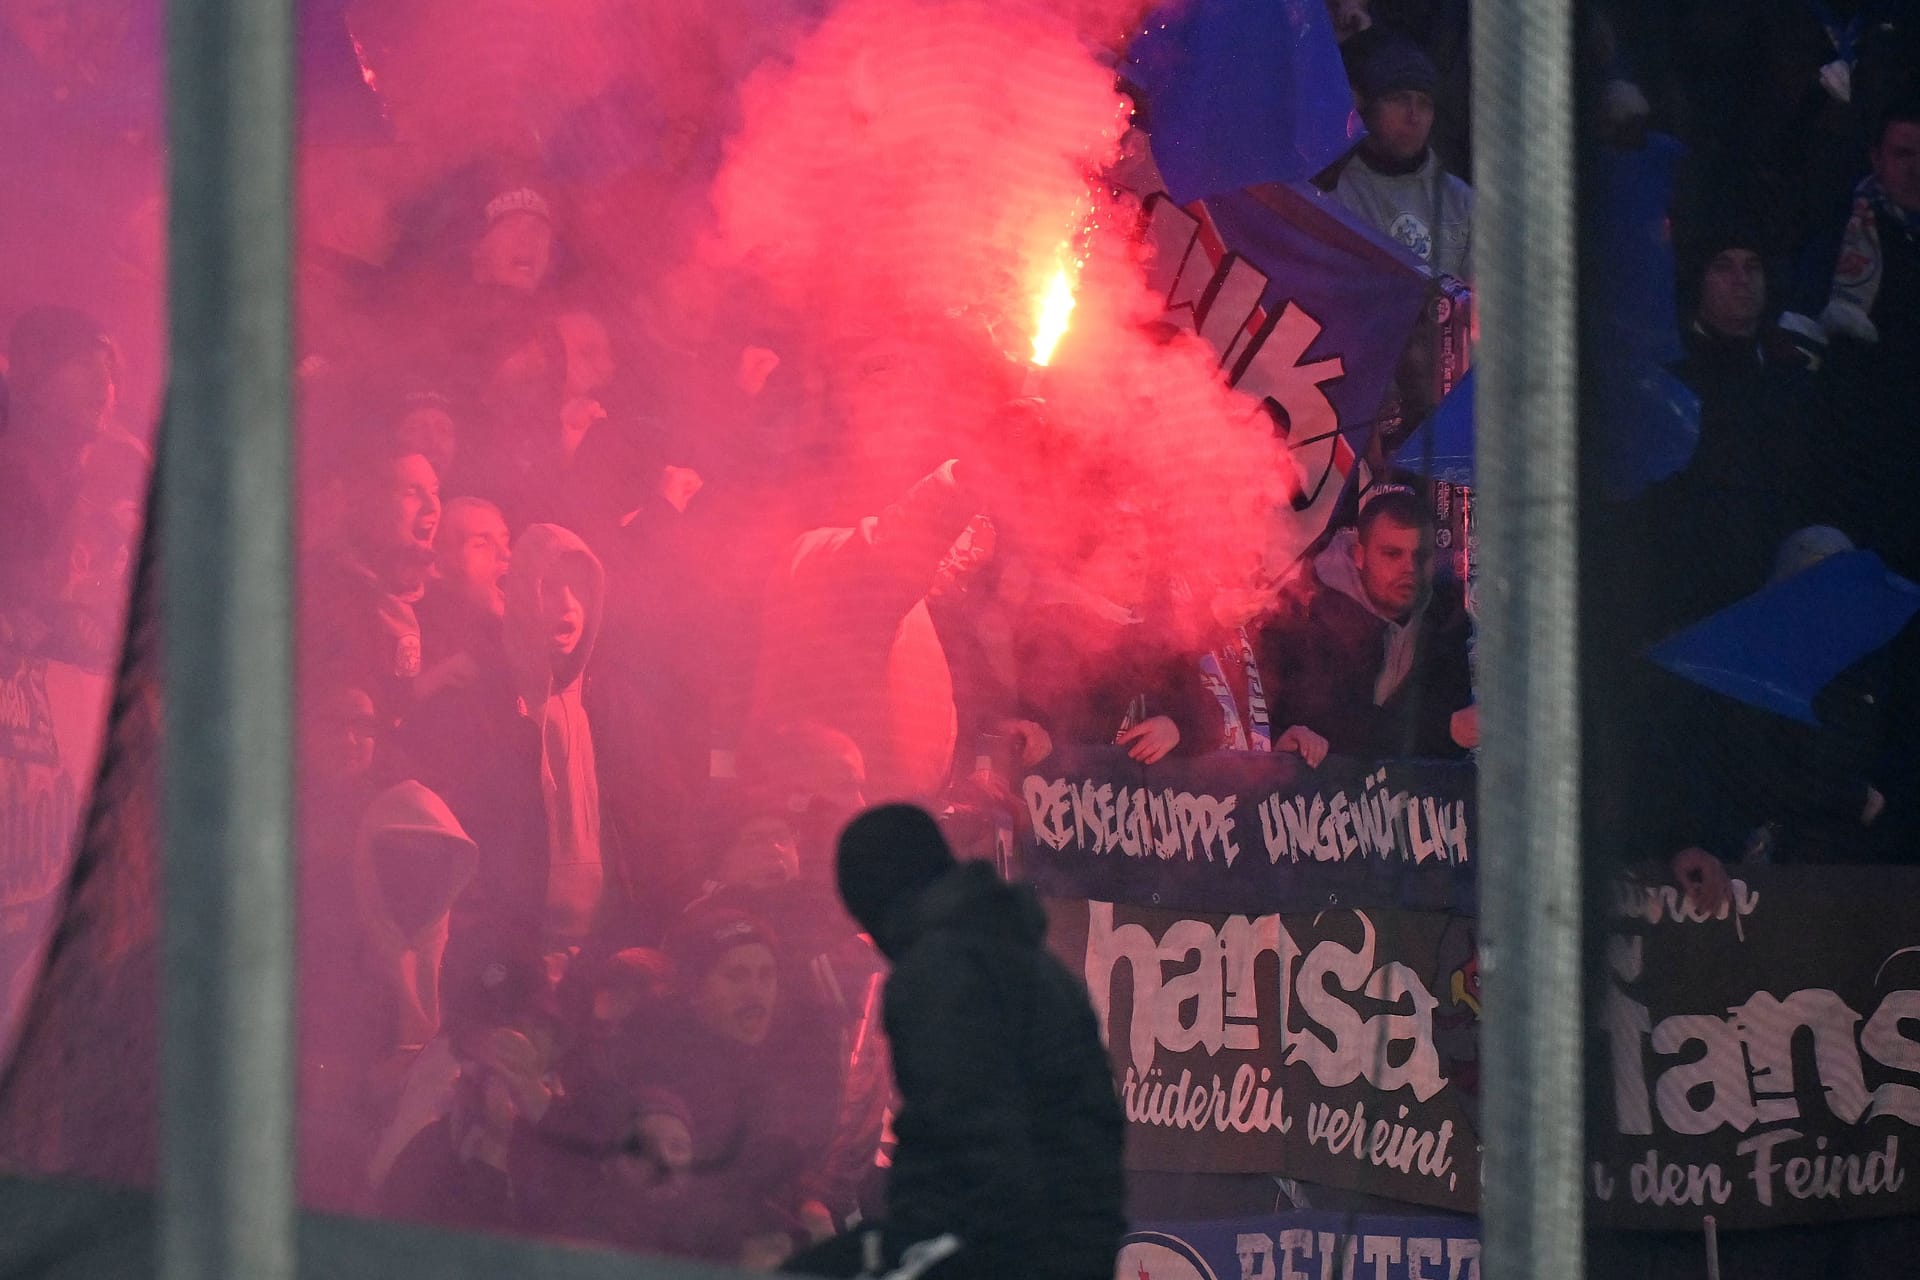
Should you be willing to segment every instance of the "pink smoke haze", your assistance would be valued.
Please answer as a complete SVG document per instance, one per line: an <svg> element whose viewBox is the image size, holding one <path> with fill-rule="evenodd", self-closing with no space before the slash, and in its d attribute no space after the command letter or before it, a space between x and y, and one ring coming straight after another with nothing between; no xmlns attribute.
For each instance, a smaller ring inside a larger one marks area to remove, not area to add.
<svg viewBox="0 0 1920 1280"><path fill-rule="evenodd" d="M743 89L742 125L714 187L715 232L703 247L702 265L750 277L803 335L835 390L849 436L841 456L903 482L990 431L993 411L1009 395L1035 391L1047 401L1046 429L984 446L1030 500L1019 503L1031 540L1059 547L1077 531L1099 529L1117 503L1147 515L1163 565L1183 564L1236 580L1252 569L1267 512L1284 491L1270 423L1250 401L1225 389L1212 356L1200 343L1155 334L1161 302L1147 293L1132 237L1138 206L1110 196L1097 175L1114 159L1129 115L1111 71L1082 38L1073 21L1115 23L1131 6L851 1L801 44L790 65L763 67ZM1029 372L1035 305L1062 266L1074 279L1076 303L1065 338L1044 374Z"/></svg>

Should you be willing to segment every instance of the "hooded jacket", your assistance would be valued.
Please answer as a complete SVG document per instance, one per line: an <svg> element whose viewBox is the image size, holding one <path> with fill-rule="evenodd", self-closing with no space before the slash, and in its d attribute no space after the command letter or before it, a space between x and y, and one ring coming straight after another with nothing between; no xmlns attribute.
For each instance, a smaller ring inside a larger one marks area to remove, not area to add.
<svg viewBox="0 0 1920 1280"><path fill-rule="evenodd" d="M881 920L863 922L893 962L882 1009L902 1105L893 1124L898 1139L888 1191L886 1241L890 1253L950 1231L959 1236L981 1273L1051 1280L1108 1280L1125 1226L1121 1161L1124 1123L1097 1024L1083 985L1042 946L1047 922L1038 901L1027 888L1005 884L987 863L961 863L924 890L896 901Z"/></svg>
<svg viewBox="0 0 1920 1280"><path fill-rule="evenodd" d="M1262 627L1258 647L1276 732L1297 723L1325 736L1333 753L1366 759L1405 755L1453 758L1463 753L1450 737L1450 716L1473 701L1467 650L1470 626L1457 588L1437 587L1427 605L1403 623L1381 614L1367 597L1352 555L1357 533L1343 529L1316 559L1309 583L1283 597L1280 611Z"/></svg>
<svg viewBox="0 0 1920 1280"><path fill-rule="evenodd" d="M392 1100L376 1082L376 1068L399 1062L398 1054L432 1040L440 1020L439 971L447 939L450 905L474 873L475 846L440 799L417 782L405 782L378 793L367 802L353 842L313 843L301 866L300 1022L302 1179L318 1203L342 1210L353 1207L362 1188L359 1175Z"/></svg>
<svg viewBox="0 0 1920 1280"><path fill-rule="evenodd" d="M407 780L374 797L362 822L353 860L354 895L372 969L394 997L397 1045L422 1046L437 1033L440 1021L439 974L448 934L450 906L473 877L478 857L475 845L441 798L417 782Z"/></svg>
<svg viewBox="0 0 1920 1280"><path fill-rule="evenodd" d="M538 933L545 943L574 941L585 935L597 914L603 882L600 831L600 801L592 734L582 702L582 680L604 613L604 577L598 560L579 537L555 525L533 525L520 536L505 585L506 611L499 648L476 652L474 676L436 691L420 704L405 727L407 751L420 780L440 794L478 846L478 872L456 915ZM586 571L583 631L571 654L555 662L541 621L540 586L571 559Z"/></svg>

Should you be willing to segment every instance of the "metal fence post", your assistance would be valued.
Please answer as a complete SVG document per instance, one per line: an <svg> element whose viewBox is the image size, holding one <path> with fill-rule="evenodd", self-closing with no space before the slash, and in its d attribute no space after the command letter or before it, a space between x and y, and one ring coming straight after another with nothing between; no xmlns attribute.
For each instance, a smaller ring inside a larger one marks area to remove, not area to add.
<svg viewBox="0 0 1920 1280"><path fill-rule="evenodd" d="M1492 1280L1568 1280L1582 1271L1579 719L1577 667L1576 305L1573 0L1479 0L1473 14L1475 261L1484 340L1476 354L1481 599L1481 959L1484 982L1483 1225L1486 1275Z"/></svg>
<svg viewBox="0 0 1920 1280"><path fill-rule="evenodd" d="M290 256L293 77L291 0L168 0L170 386L164 427L160 503L165 703L163 890L161 1260L169 1280L290 1280L294 1267L293 983L291 728Z"/></svg>

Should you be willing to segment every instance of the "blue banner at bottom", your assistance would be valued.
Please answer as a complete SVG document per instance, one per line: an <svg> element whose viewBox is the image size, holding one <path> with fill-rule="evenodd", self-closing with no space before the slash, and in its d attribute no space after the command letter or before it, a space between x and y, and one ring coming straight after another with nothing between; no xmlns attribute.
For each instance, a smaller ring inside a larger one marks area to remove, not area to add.
<svg viewBox="0 0 1920 1280"><path fill-rule="evenodd" d="M1303 1211L1205 1222L1141 1224L1126 1237L1117 1261L1116 1280L1480 1280L1478 1219L1462 1216L1385 1216Z"/></svg>

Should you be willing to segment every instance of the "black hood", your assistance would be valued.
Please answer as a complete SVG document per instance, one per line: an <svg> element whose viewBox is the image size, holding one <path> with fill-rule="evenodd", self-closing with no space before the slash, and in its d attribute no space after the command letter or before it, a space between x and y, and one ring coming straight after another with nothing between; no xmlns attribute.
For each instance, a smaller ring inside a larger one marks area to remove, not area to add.
<svg viewBox="0 0 1920 1280"><path fill-rule="evenodd" d="M961 864L919 893L899 903L872 933L882 952L894 961L923 936L940 931L954 931L1037 948L1045 937L1047 922L1044 910L1030 888L1004 882L989 863L975 861Z"/></svg>

